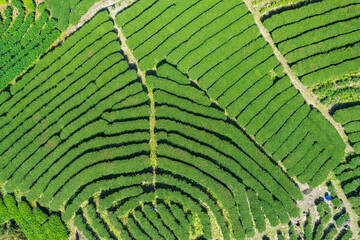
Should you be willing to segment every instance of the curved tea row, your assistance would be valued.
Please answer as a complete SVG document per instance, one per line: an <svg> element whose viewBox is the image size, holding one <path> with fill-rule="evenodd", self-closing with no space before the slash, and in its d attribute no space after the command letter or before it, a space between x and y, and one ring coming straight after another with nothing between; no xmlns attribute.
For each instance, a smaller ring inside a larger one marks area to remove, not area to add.
<svg viewBox="0 0 360 240"><path fill-rule="evenodd" d="M328 174L342 160L344 144L333 127L316 110L312 110L304 101L303 97L291 83L275 56L270 46L261 35L254 21L252 14L248 10L245 4L233 0L217 1L200 0L195 2L171 1L161 1L138 1L120 13L116 17L116 23L122 30L126 38L126 43L138 60L140 70L150 70L157 66L164 59L193 81L226 111L231 118L235 118L240 127L253 137L264 150L277 161L282 161L293 177L297 176L301 182L308 183L312 186L316 186L325 180Z"/></svg>
<svg viewBox="0 0 360 240"><path fill-rule="evenodd" d="M310 86L325 82L330 79L334 79L353 72L359 71L360 59L360 27L359 23L360 17L359 13L360 7L359 1L355 0L346 0L340 1L324 0L296 8L277 13L264 20L264 24L271 34L279 50L285 57L294 71L305 85Z"/></svg>
<svg viewBox="0 0 360 240"><path fill-rule="evenodd" d="M35 12L26 9L21 0L12 0L11 2L4 11L4 18L2 22L0 22L0 89L3 88L32 64L37 58L41 56L60 35L60 31L56 27L58 22L54 18L50 17L50 13L46 10L38 11L37 14L42 14L35 21Z"/></svg>

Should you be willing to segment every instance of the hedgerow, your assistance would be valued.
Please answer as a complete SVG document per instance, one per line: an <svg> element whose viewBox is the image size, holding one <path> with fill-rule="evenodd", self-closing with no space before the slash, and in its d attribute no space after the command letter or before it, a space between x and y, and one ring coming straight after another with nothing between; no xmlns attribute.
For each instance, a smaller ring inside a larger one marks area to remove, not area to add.
<svg viewBox="0 0 360 240"><path fill-rule="evenodd" d="M12 18L13 10L10 6L6 7L4 11L3 16L5 18L2 22L0 28L0 36L2 37L5 32L6 32L10 25L12 21Z"/></svg>
<svg viewBox="0 0 360 240"><path fill-rule="evenodd" d="M270 204L265 201L261 201L260 203L264 212L266 216L269 220L271 226L277 226L279 224L279 220L277 216L274 208ZM298 211L297 215L299 213Z"/></svg>
<svg viewBox="0 0 360 240"><path fill-rule="evenodd" d="M84 202L96 193L100 191L108 191L114 188L122 188L129 185L133 185L140 182L146 182L151 181L151 176L149 172L147 173L138 173L134 176L121 176L114 178L110 180L100 180L92 184L87 186L80 192L78 192L74 199L66 205L65 213L63 215L64 220L66 221L70 220L74 213L81 205ZM99 202L98 210L102 212L106 210L103 203L104 199Z"/></svg>
<svg viewBox="0 0 360 240"><path fill-rule="evenodd" d="M304 225L304 234L306 239L308 240L312 240L313 236L313 227L312 218L309 212L308 214L307 212L306 221Z"/></svg>
<svg viewBox="0 0 360 240"><path fill-rule="evenodd" d="M161 235L162 236L166 239L174 239L175 237L171 231L171 230L168 229L165 224L159 217L160 216L156 213L156 209L154 212L155 206L153 206L146 204L144 207L143 213L144 213L147 218L155 227Z"/></svg>
<svg viewBox="0 0 360 240"><path fill-rule="evenodd" d="M257 230L261 233L265 231L266 230L266 226L264 214L261 208L260 203L254 191L248 191L247 193L252 212L252 215L254 219L256 226Z"/></svg>
<svg viewBox="0 0 360 240"><path fill-rule="evenodd" d="M25 4L24 5L28 11L35 11L35 4L33 0L23 0L21 1Z"/></svg>
<svg viewBox="0 0 360 240"><path fill-rule="evenodd" d="M316 85L312 87L312 91L317 95L318 95L319 99L322 103L330 105L330 106L338 104L351 102L355 102L359 100L359 91L356 85L360 82L360 78L358 73L352 73L342 76L341 78L333 79L325 83Z"/></svg>
<svg viewBox="0 0 360 240"><path fill-rule="evenodd" d="M127 226L132 235L135 239L151 239L144 229L142 229L133 217L129 217L127 220Z"/></svg>
<svg viewBox="0 0 360 240"><path fill-rule="evenodd" d="M199 150L201 149L205 147L206 147L206 145L202 147L196 147L197 143L187 144L185 144L185 140L175 140L179 138L175 135L174 134L176 133L176 129L175 124L174 124L170 122L171 118L166 118L166 116L177 116L178 120L177 119L178 123L182 123L183 126L180 128L185 129L189 128L188 132L193 131L199 133L195 133L192 135L196 134L198 141L204 141L204 143L210 141L206 144L210 144L211 141L214 148L217 145L214 145L217 141L211 140L209 139L214 138L209 135L201 132L199 130L201 129L195 125L198 122L204 122L203 126L207 126L211 128L208 131L213 128L218 130L210 130L214 132L219 132L220 128L215 127L222 123L220 122L217 124L210 124L205 123L210 120L204 120L206 119L195 121L190 122L190 116L186 118L181 116L182 114L174 109L171 109L172 104L176 104L177 101L167 101L168 106L165 105L165 101L160 98L166 95L164 95L163 91L166 91L167 85L171 86L175 84L175 82L169 82L168 84L164 82L166 80L164 79L154 79L150 79L155 83L150 83L153 88L154 86L154 94L156 101L158 105L157 114L157 128L159 132L158 135L158 142L159 146L158 146L157 150L159 157L166 153L166 156L164 159L158 158L158 163L159 167L165 167L164 162L165 164L165 158L167 158L166 162L167 161L171 159L175 159L177 157L174 155L169 153L172 151L167 147L162 147L160 143L162 143L163 136L169 139L164 142L165 143L169 144L170 139L171 139L172 144L171 144L173 147L183 145L182 150L182 155L187 156L188 156L188 153L186 153L187 149L194 149L189 152L201 152L201 155L197 154L199 156L203 156L207 155L210 157L209 153L213 152L210 149L206 150ZM290 209L290 214L295 216L299 213L296 210L291 208L289 204L291 204L292 205L290 201L287 201L283 194L280 194L281 189L278 188L277 190L273 189L272 190L270 186L268 186L270 191L274 193L283 203L286 207L289 212ZM188 159L188 164L193 164L197 165L196 162L204 162L202 166L206 166L208 172L210 170L213 174L215 176L219 175L218 179L222 179L225 177L221 177L220 172L214 168L211 164L207 164L204 160L191 161L190 158L190 154L189 157L185 157ZM182 172L180 165L172 160L171 166L171 170L167 167L166 169L171 171L175 171L179 173ZM275 167L266 163L265 159L261 161L261 166L266 166L270 169L273 169L268 171L272 172L276 172ZM243 166L250 173L252 172L251 168L253 168L257 165L253 165L250 168L251 164L244 164ZM271 178L268 178L266 174L265 174L260 181L264 179L268 179L268 180L265 181L272 181ZM200 109L198 110L193 110L192 112L202 113L203 112L200 107L196 107ZM200 178L196 178L196 182L197 182L201 181L202 184L207 184ZM234 140L239 138L238 136L236 137L229 135L228 137L234 141ZM221 201L224 206L228 206L226 205L232 203L226 203L229 201ZM278 223L278 219L274 218L273 224L275 225ZM168 132L166 137L160 132L164 131ZM178 85L177 90L180 94L181 85ZM197 106L193 104L188 104L188 106L193 108ZM259 154L256 158L259 162L262 157L261 158ZM255 157L254 153L249 152L246 154L248 154ZM246 151L251 151L251 145L248 145L248 150ZM257 189L256 191L260 193L264 191L263 190ZM220 196L225 194L226 193L222 194L215 194L219 196L219 200L221 199ZM243 141L242 139L242 146L246 146L244 142L245 138ZM247 179L246 181L244 178L245 184L252 184L251 182L247 183ZM198 177L200 173L194 173L192 176L198 175ZM238 168L235 164L231 169ZM285 179L279 179L280 182L285 181ZM236 152L230 150L229 146L228 145L229 151L227 152ZM171 99L173 97L167 97L167 99ZM255 172L253 172L253 176L256 176ZM273 215L272 216L270 212L267 213L272 217ZM190 177L190 175L189 175L185 175L183 176ZM267 183L264 182L264 185L267 186ZM218 157L213 156L215 159L220 157ZM158 92L162 94L158 96ZM241 175L245 174L249 174L245 172ZM263 206L267 206L265 202ZM175 89L175 86L170 88ZM196 118L195 114L192 117ZM187 92L191 91L189 88L189 90L185 92ZM185 139L184 137L180 137L183 139ZM257 171L257 174L259 174L259 171ZM215 170L211 170L209 169L214 169ZM182 173L180 174L184 174L186 173ZM203 138L202 135L204 135L204 136ZM206 138L205 137L207 135L208 135ZM193 177L190 178L194 179ZM210 178L209 180L206 181L210 181ZM230 178L229 180L226 181L230 181ZM231 191L235 191L235 188L234 190ZM279 174L281 174L280 171ZM211 112L213 111L212 109ZM209 115L209 110L208 113ZM218 118L220 117L215 117ZM169 130L164 130L167 129ZM178 165L179 167L176 166ZM228 171L230 170L225 170ZM229 207L231 206L230 204Z"/></svg>
<svg viewBox="0 0 360 240"><path fill-rule="evenodd" d="M293 225L291 224L289 224L289 234L290 240L297 240L298 238L296 235L296 233Z"/></svg>
<svg viewBox="0 0 360 240"><path fill-rule="evenodd" d="M15 199L10 195L5 195L4 198L4 202L9 212L9 213L12 217L17 223L20 227L23 232L27 238L33 239L37 239L36 233L34 233L33 229L32 229L30 224L24 219L19 210L16 203Z"/></svg>
<svg viewBox="0 0 360 240"><path fill-rule="evenodd" d="M102 219L99 217L94 205L92 204L88 204L84 210L84 213L88 223L97 235L102 239L113 239L110 234L106 228L103 224Z"/></svg>
<svg viewBox="0 0 360 240"><path fill-rule="evenodd" d="M151 239L161 239L163 238L161 234L160 236L160 232L148 218L147 214L146 216L139 208L135 210L135 212L134 216L139 225L144 229L146 229L146 233L148 234Z"/></svg>
<svg viewBox="0 0 360 240"><path fill-rule="evenodd" d="M172 200L180 203L187 208L193 213L199 217L202 228L203 236L207 238L211 237L210 221L208 212L204 207L201 202L204 202L210 208L216 219L217 223L218 223L223 234L227 233L225 219L223 218L221 210L214 200L208 195L204 192L199 189L200 185L196 185L192 186L192 183L188 180L184 180L178 179L174 176L167 174L156 175L159 182L166 185L170 189L158 188L156 191L158 196L165 200ZM172 187L175 190L171 190Z"/></svg>
<svg viewBox="0 0 360 240"><path fill-rule="evenodd" d="M175 221L174 217L169 211L165 204L157 204L156 209L163 221L171 230L178 239L185 239L188 237L188 233L186 233L188 229L186 228L181 228L177 222Z"/></svg>
<svg viewBox="0 0 360 240"><path fill-rule="evenodd" d="M272 10L282 6L293 5L297 4L298 3L306 2L309 0L278 0L274 1L258 0L252 0L252 4L253 4L256 10L263 14L269 12L271 13ZM279 237L281 236L282 238L282 235L279 235Z"/></svg>
<svg viewBox="0 0 360 240"><path fill-rule="evenodd" d="M108 218L113 226L115 226L121 233L121 238L124 239L128 240L133 239L128 231L128 230L124 225L121 220L117 219L111 212L108 216Z"/></svg>
<svg viewBox="0 0 360 240"><path fill-rule="evenodd" d="M186 217L187 213L185 212L184 211L183 206L180 205L176 203L171 203L171 204L169 207L171 211L171 212L175 219L180 225L182 229L187 229L190 223L188 219ZM183 231L184 236L185 238L189 238L189 234L187 231Z"/></svg>
<svg viewBox="0 0 360 240"><path fill-rule="evenodd" d="M2 197L1 199L0 197L0 218L2 222L9 221L12 217L3 201Z"/></svg>
<svg viewBox="0 0 360 240"><path fill-rule="evenodd" d="M79 213L75 215L74 220L74 224L85 237L90 240L94 240L99 239L97 236L90 231L88 226L87 225L84 221L84 218L81 213L80 215Z"/></svg>
<svg viewBox="0 0 360 240"><path fill-rule="evenodd" d="M24 202L20 202L19 201L18 206L20 213L25 221L30 224L31 228L36 235L37 235L39 239L48 239L49 237L43 230L40 224L37 220L28 204Z"/></svg>
<svg viewBox="0 0 360 240"><path fill-rule="evenodd" d="M346 213L339 215L341 216L337 216L336 221L336 225L338 226L342 226L345 222L345 221L349 220L350 217L348 212L344 212ZM335 219L335 216L334 217Z"/></svg>

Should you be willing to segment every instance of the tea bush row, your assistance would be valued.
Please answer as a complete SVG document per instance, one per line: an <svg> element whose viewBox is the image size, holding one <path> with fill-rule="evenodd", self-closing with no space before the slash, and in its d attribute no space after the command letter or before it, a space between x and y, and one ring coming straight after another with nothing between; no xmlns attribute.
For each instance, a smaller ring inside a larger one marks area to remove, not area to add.
<svg viewBox="0 0 360 240"><path fill-rule="evenodd" d="M360 8L358 1L348 0L337 2L329 0L312 3L276 13L264 19L264 24L270 32L278 48L288 61L290 66L305 85L310 86L325 82L331 79L337 78L352 72L359 71L359 31L360 31L358 23L359 17L358 13Z"/></svg>

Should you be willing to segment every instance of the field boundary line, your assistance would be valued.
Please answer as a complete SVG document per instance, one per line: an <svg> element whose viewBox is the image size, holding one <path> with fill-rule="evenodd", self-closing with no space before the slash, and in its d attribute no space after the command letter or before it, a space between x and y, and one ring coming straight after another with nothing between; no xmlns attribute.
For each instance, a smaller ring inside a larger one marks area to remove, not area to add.
<svg viewBox="0 0 360 240"><path fill-rule="evenodd" d="M153 90L147 85L146 80L146 73L139 68L137 59L134 56L132 52L126 43L126 36L122 33L122 29L117 25L115 19L116 15L120 10L116 8L112 9L108 8L110 13L110 17L111 17L114 23L114 27L117 33L119 39L121 43L121 48L129 63L130 64L134 64L136 67L138 76L140 77L142 83L146 88L148 92L148 96L150 101L150 116L149 120L150 124L150 142L149 140L150 148L150 162L153 169L153 185L155 188L156 180L157 155L156 151L157 147L157 142L155 136L155 126L156 122L155 113L155 102ZM121 6L125 8L128 5L125 4Z"/></svg>
<svg viewBox="0 0 360 240"><path fill-rule="evenodd" d="M343 126L335 121L333 117L329 113L327 108L323 104L319 102L316 95L309 90L308 88L304 86L296 75L290 67L286 59L285 58L276 46L274 41L271 36L269 32L263 24L260 19L261 17L260 13L256 12L253 7L250 0L244 0L244 2L247 6L249 10L252 14L259 29L262 35L272 48L275 55L281 64L284 68L285 72L289 77L293 85L302 95L307 104L311 105L315 108L320 111L320 112L327 120L331 125L333 125L341 137L346 146L345 153L353 153L354 151L353 147L349 144L348 140L348 136L345 134L345 130Z"/></svg>

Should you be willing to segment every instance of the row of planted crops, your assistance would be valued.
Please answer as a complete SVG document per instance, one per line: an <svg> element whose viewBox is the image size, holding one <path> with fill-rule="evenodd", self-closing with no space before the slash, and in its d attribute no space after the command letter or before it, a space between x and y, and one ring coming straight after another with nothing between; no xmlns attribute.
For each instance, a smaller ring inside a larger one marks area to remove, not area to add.
<svg viewBox="0 0 360 240"><path fill-rule="evenodd" d="M335 128L314 108L308 105L301 94L292 84L270 46L262 36L247 6L242 1L228 0L221 1L203 0L192 1L139 0L117 13L115 8L103 9L72 34L53 44L70 24L74 26L97 1L46 1L32 10L19 0L13 0L4 8L0 28L0 82L4 87L0 92L0 181L3 199L0 203L0 218L3 222L13 218L29 239L66 239L65 235L77 232L87 239L246 239L282 223L294 231L291 220L300 216L302 210L296 204L304 198L297 182L314 188L323 183L334 169L346 193L357 199L356 164L343 164L345 145ZM279 48L285 55L292 67L304 83L332 70L307 70L306 65L311 61L331 67L332 63L321 60L314 44L323 40L310 37L303 41L299 35L320 29L322 24L334 25L340 23L355 20L357 5L354 0L333 4L323 0L321 7L311 11L301 19L287 17L288 11L263 19ZM319 204L318 210L323 220L320 226L304 225L318 239L339 234L341 219L337 230L329 226L331 219L327 205ZM343 125L353 146L357 149L357 123L345 114L355 116L349 111L357 112L355 108L333 116ZM298 28L298 23L334 11L337 18L328 16L321 21ZM350 68L356 65L357 57L347 60L336 57L340 64ZM331 50L328 54L344 54L343 50L332 49L332 43L322 43ZM6 85L20 74L15 84ZM309 6L304 7L290 11L305 11ZM309 47L295 45L295 40ZM342 16L343 11L349 11L346 18ZM355 173L346 180L349 171Z"/></svg>

